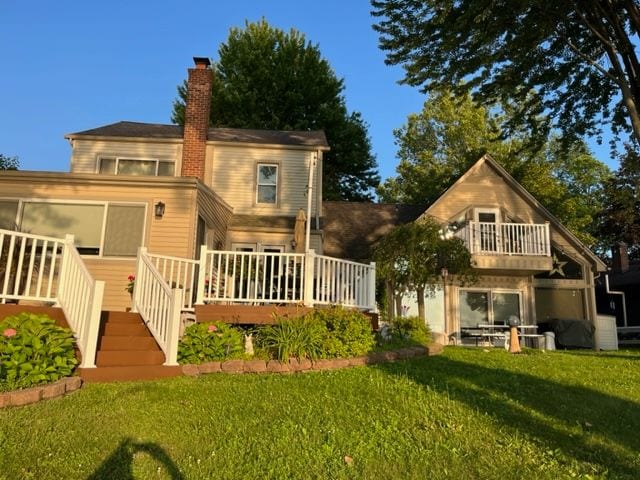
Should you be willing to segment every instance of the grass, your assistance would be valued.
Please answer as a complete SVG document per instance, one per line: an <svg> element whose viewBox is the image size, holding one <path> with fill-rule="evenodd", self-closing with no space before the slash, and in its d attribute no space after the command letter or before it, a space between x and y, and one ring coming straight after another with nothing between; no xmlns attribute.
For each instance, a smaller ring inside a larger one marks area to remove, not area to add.
<svg viewBox="0 0 640 480"><path fill-rule="evenodd" d="M595 354L590 352L537 353L514 356L500 350L448 348L442 356L338 371L287 375L214 375L141 383L90 385L67 397L20 408L0 410L0 478L5 479L131 479L372 478L450 478L454 479L569 478L640 478L640 351Z"/></svg>

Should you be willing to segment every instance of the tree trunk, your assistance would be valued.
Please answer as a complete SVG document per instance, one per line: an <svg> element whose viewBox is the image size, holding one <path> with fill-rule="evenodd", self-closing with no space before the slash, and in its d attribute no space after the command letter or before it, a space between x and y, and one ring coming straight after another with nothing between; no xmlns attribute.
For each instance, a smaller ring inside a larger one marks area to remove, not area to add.
<svg viewBox="0 0 640 480"><path fill-rule="evenodd" d="M402 294L399 293L395 295L396 314L397 318L402 316Z"/></svg>
<svg viewBox="0 0 640 480"><path fill-rule="evenodd" d="M395 317L394 312L395 311L394 304L394 287L392 282L387 280L385 283L385 287L386 291L385 292L387 301L387 305L386 305L388 320L392 320Z"/></svg>
<svg viewBox="0 0 640 480"><path fill-rule="evenodd" d="M416 291L418 306L418 316L421 320L426 321L425 310L425 287L417 287Z"/></svg>

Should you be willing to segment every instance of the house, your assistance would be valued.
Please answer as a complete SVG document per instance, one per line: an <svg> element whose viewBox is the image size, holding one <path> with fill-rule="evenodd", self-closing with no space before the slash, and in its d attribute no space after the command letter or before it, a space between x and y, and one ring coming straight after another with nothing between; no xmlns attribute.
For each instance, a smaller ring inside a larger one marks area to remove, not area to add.
<svg viewBox="0 0 640 480"><path fill-rule="evenodd" d="M212 73L208 59L195 57L195 67L189 69L185 126L122 122L65 135L71 146L70 173L8 171L0 173L0 303L34 301L59 305L78 338L85 368L92 368L96 343L102 346L100 312L123 312L130 307L139 314L161 349L166 364L174 365L181 314L189 313L201 319L225 317L253 323L271 318L275 307L279 312L300 311L300 305L340 304L365 310L375 310L375 266L324 256L320 220L322 216L322 156L329 148L323 131L271 131L209 127ZM128 289L132 275L135 287Z"/></svg>
<svg viewBox="0 0 640 480"><path fill-rule="evenodd" d="M615 317L620 343L637 344L640 340L640 288L640 262L630 260L626 244L620 242L612 248L612 263L610 271L597 280L596 289L598 312Z"/></svg>
<svg viewBox="0 0 640 480"><path fill-rule="evenodd" d="M432 204L416 215L416 206L367 205L354 209L351 205L325 203L325 250L334 255L361 260L369 258L370 245L380 237L375 232L384 232L396 225L422 217L433 216L443 227L443 233L461 238L471 252L474 269L479 280L472 285L462 285L453 278L445 278L425 300L427 321L431 329L445 338L460 338L465 331L477 329L479 325L506 325L513 314L526 326L545 323L553 319L584 320L594 324L596 319L595 278L605 271L605 264L586 247L489 155L484 155ZM416 298L410 295L403 299L409 314L417 314ZM353 238L360 238L362 242L359 246ZM344 230L348 235L338 236Z"/></svg>

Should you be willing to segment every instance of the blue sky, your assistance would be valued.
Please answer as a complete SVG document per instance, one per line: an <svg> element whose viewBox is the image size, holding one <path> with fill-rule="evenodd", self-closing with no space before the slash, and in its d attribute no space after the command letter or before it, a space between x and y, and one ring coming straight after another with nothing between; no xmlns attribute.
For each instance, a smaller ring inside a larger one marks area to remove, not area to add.
<svg viewBox="0 0 640 480"><path fill-rule="evenodd" d="M404 123L409 113L419 111L425 98L415 88L397 85L403 70L384 65L384 54L379 50L368 0L330 0L310 2L285 0L183 1L48 1L0 0L0 57L2 68L0 76L0 153L19 156L22 170L68 171L70 147L62 135L124 120L170 124L171 105L176 95L176 86L183 81L195 55L216 58L218 47L228 36L229 28L265 17L271 25L287 30L293 27L305 34L308 40L318 44L322 53L346 84L345 95L349 109L360 111L370 126L369 131L382 178L393 175L397 160L392 131ZM602 161L607 161L607 148L594 148Z"/></svg>

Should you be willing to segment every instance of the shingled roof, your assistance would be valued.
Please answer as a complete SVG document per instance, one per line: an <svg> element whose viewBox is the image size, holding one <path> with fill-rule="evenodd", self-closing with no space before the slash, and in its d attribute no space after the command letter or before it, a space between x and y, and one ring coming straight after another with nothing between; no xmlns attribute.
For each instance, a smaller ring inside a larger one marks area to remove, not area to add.
<svg viewBox="0 0 640 480"><path fill-rule="evenodd" d="M308 146L324 148L328 148L327 140L323 131L290 131L223 128L208 128L208 141L243 143L289 145ZM102 137L117 137L163 139L180 139L183 135L183 128L178 125L143 123L123 121L92 129L65 135L65 138L71 139L85 136Z"/></svg>
<svg viewBox="0 0 640 480"><path fill-rule="evenodd" d="M425 211L426 206L399 204L384 204L324 201L323 206L324 255L355 260L370 260L372 256L372 246L382 237L388 233L396 226L414 221Z"/></svg>

